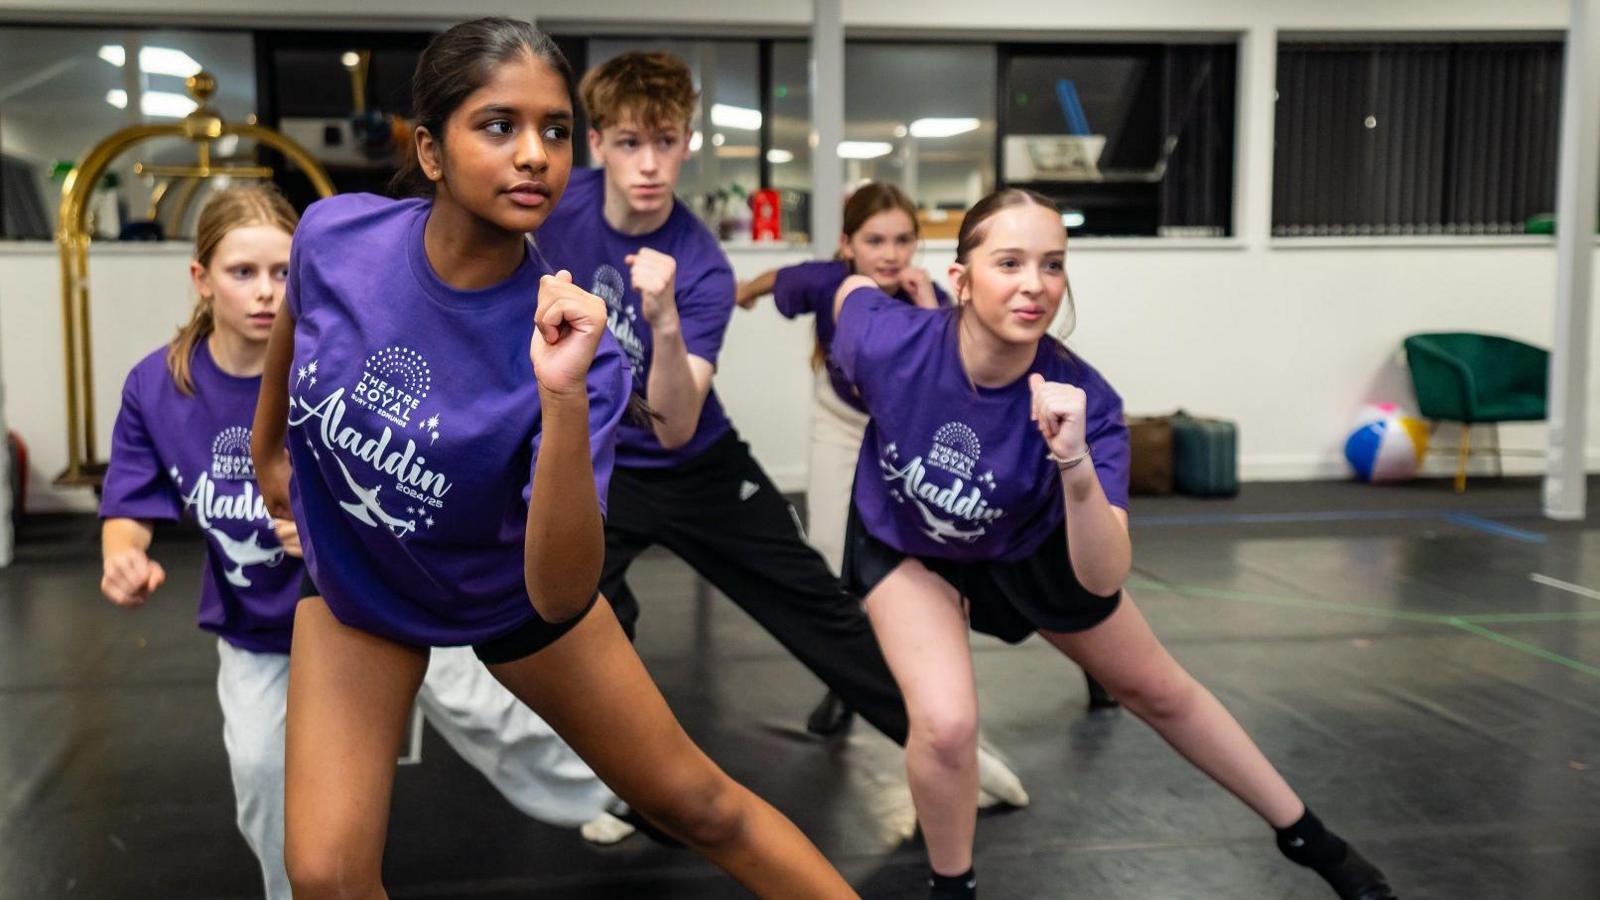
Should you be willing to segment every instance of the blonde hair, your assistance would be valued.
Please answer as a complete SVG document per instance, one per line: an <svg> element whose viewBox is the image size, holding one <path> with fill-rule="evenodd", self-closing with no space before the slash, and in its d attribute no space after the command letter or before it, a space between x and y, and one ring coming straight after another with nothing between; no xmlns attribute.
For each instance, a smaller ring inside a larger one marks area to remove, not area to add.
<svg viewBox="0 0 1600 900"><path fill-rule="evenodd" d="M298 214L274 185L265 184L226 188L212 195L200 212L196 226L195 259L202 267L209 267L218 245L227 234L238 228L262 225L276 226L292 236L298 222ZM168 346L166 364L173 381L182 393L193 396L194 386L190 364L195 347L213 331L215 323L211 297L198 297L189 319L179 330Z"/></svg>
<svg viewBox="0 0 1600 900"><path fill-rule="evenodd" d="M620 55L588 71L580 81L579 93L591 127L599 131L631 117L636 125L645 128L685 128L691 123L699 98L689 67L680 59L668 53L632 51Z"/></svg>

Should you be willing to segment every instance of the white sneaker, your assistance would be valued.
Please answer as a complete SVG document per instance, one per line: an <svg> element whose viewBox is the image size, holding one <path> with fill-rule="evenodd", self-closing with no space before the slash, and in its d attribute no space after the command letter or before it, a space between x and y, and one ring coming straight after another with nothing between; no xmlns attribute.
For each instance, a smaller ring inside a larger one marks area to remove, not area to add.
<svg viewBox="0 0 1600 900"><path fill-rule="evenodd" d="M985 809L1002 803L1017 808L1025 808L1030 804L1030 798L1019 778L1011 768L997 756L980 744L978 749L979 809Z"/></svg>
<svg viewBox="0 0 1600 900"><path fill-rule="evenodd" d="M584 840L599 845L613 845L625 839L636 832L636 827L608 812L602 812L596 817L580 826L580 833Z"/></svg>

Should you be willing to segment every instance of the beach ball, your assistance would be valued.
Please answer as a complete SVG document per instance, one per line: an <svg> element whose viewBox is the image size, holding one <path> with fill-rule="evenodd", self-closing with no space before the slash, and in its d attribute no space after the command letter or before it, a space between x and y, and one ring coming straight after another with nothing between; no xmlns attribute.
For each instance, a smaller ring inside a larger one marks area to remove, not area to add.
<svg viewBox="0 0 1600 900"><path fill-rule="evenodd" d="M1359 480L1371 482L1402 481L1415 477L1427 448L1428 428L1424 421L1407 415L1394 403L1365 405L1357 414L1353 431L1349 434L1344 447L1345 456Z"/></svg>

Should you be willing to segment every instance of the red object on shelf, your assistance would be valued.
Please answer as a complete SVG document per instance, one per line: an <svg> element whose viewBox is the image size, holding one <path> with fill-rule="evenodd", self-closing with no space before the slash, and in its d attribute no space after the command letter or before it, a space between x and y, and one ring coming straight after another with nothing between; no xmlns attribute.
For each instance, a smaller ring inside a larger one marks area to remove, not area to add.
<svg viewBox="0 0 1600 900"><path fill-rule="evenodd" d="M781 211L779 191L769 188L757 191L751 198L752 216L752 238L757 241L770 240L775 241L781 239Z"/></svg>

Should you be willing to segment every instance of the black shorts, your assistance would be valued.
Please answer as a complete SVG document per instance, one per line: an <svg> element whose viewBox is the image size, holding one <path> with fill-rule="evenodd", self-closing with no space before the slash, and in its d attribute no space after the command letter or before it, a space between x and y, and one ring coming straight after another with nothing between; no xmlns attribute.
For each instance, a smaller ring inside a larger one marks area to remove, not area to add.
<svg viewBox="0 0 1600 900"><path fill-rule="evenodd" d="M1116 610L1122 592L1100 597L1082 586L1072 571L1066 550L1064 525L1046 538L1031 556L1015 562L957 560L918 556L914 557L929 570L953 586L967 602L971 629L1017 644L1040 629L1055 632L1081 632L1100 624ZM852 504L848 521L843 560L844 577L850 590L864 598L908 556L868 534Z"/></svg>
<svg viewBox="0 0 1600 900"><path fill-rule="evenodd" d="M486 666L513 662L529 657L552 644L571 630L594 608L600 596L597 590L586 607L577 615L561 623L548 623L535 614L532 618L503 635L472 645L475 654ZM307 572L303 576L300 587L300 597L321 596Z"/></svg>

